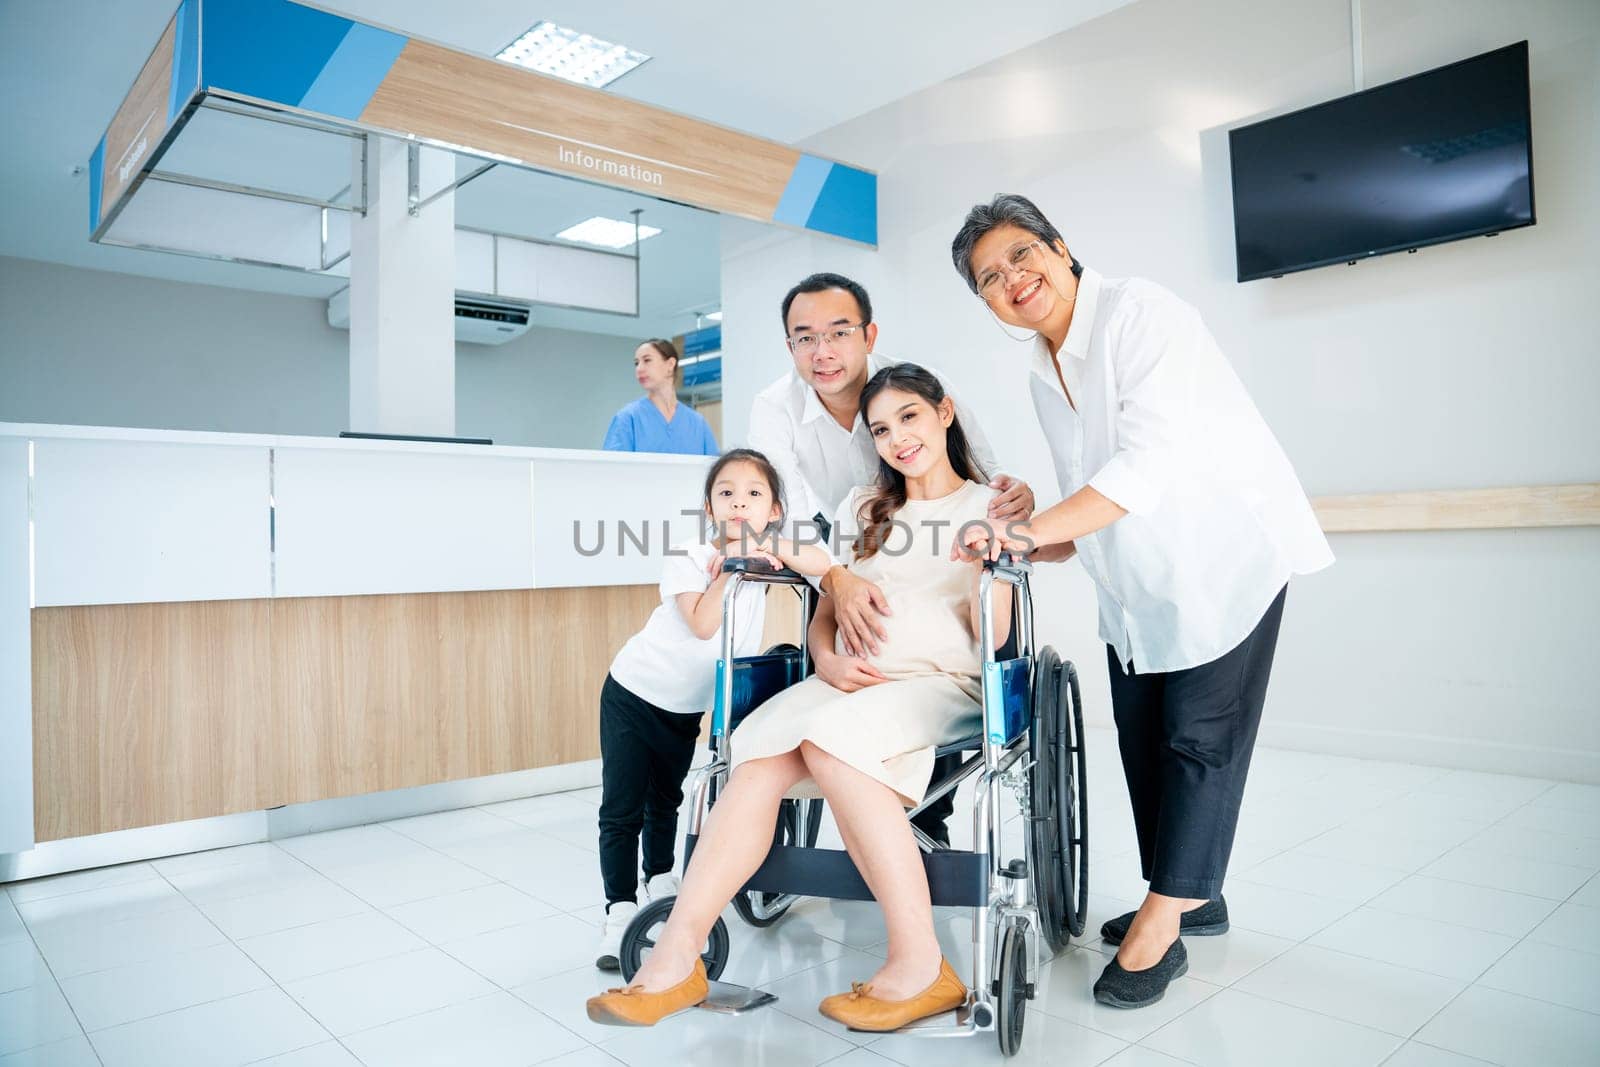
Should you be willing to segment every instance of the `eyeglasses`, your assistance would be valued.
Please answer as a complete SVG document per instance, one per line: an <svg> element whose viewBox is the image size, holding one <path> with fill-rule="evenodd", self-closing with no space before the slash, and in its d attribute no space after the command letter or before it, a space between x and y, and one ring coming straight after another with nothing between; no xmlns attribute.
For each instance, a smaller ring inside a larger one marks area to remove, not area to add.
<svg viewBox="0 0 1600 1067"><path fill-rule="evenodd" d="M1038 253L1043 247L1043 241L1037 239L1015 246L1008 251L1000 264L988 268L976 276L976 283L979 294L986 300L996 296L1007 277L1013 274L1038 269Z"/></svg>
<svg viewBox="0 0 1600 1067"><path fill-rule="evenodd" d="M863 322L854 325L834 328L818 333L808 333L786 338L787 345L795 354L808 355L814 353L824 341L836 349L869 323Z"/></svg>

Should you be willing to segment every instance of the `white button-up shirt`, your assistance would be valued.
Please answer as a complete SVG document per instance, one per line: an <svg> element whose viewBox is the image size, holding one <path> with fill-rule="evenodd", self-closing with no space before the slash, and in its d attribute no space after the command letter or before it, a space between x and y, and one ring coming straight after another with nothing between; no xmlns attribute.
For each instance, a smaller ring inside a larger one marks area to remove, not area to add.
<svg viewBox="0 0 1600 1067"><path fill-rule="evenodd" d="M1154 283L1139 279L1107 279L1086 268L1080 279L1072 323L1058 356L1067 399L1045 341L1036 340L1029 386L1065 499L1087 484L1123 508L1129 515L1076 541L1077 554L1098 588L1100 634L1126 668L1145 673L1176 671L1213 661L1247 637L1290 576L1326 568L1334 558L1291 464L1194 308Z"/></svg>
<svg viewBox="0 0 1600 1067"><path fill-rule="evenodd" d="M752 406L748 436L750 447L768 456L784 482L787 520L798 522L820 515L830 521L853 487L875 483L879 461L876 448L863 417L858 413L851 429L843 428L827 410L813 389L793 369L756 395ZM971 411L956 400L956 414L985 480L993 480L1000 472L991 448ZM868 358L868 376L901 361L870 352ZM948 382L934 370L949 394Z"/></svg>

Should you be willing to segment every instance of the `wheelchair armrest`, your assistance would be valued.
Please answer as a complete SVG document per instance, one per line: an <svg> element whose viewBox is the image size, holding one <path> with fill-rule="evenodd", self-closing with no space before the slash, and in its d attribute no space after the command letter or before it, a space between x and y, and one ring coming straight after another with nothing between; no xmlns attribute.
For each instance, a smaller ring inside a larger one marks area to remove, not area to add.
<svg viewBox="0 0 1600 1067"><path fill-rule="evenodd" d="M802 585L806 583L804 576L787 567L775 568L765 560L752 557L740 557L725 560L721 572L741 574L746 580L754 580L772 584Z"/></svg>

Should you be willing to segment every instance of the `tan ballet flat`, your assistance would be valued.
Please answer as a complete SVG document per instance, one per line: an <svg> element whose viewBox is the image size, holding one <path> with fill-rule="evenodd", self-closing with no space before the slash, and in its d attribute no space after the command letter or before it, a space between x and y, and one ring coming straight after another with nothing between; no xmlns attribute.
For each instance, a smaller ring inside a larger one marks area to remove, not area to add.
<svg viewBox="0 0 1600 1067"><path fill-rule="evenodd" d="M884 1000L871 995L871 987L864 983L852 983L852 991L827 997L819 1005L819 1012L853 1030L875 1032L893 1031L921 1019L953 1010L966 1002L969 991L946 959L942 959L939 973L934 983L917 995L904 1000Z"/></svg>
<svg viewBox="0 0 1600 1067"><path fill-rule="evenodd" d="M709 985L703 960L697 959L689 976L676 985L657 993L647 993L638 985L610 989L605 993L589 998L586 1003L588 1019L599 1024L622 1026L652 1026L667 1016L702 1003L709 995Z"/></svg>

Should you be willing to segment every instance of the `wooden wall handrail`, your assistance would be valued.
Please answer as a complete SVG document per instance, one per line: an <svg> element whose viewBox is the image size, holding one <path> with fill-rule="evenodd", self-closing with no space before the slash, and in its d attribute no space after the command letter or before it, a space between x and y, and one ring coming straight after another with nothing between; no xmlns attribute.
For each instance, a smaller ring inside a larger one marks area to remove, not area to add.
<svg viewBox="0 0 1600 1067"><path fill-rule="evenodd" d="M1555 527L1600 525L1600 483L1457 490L1432 490L1316 497L1311 502L1326 533Z"/></svg>

